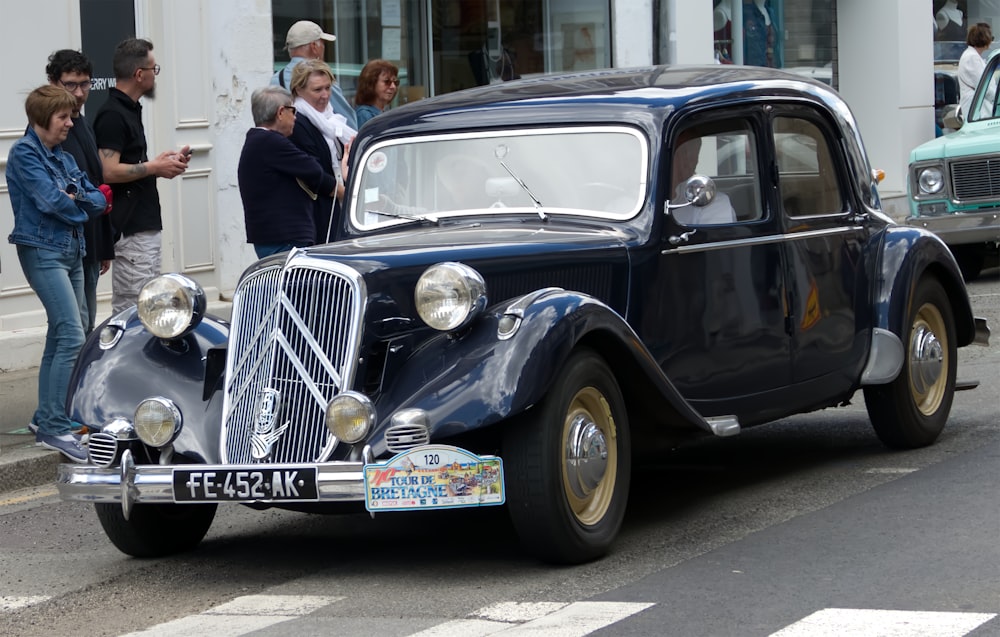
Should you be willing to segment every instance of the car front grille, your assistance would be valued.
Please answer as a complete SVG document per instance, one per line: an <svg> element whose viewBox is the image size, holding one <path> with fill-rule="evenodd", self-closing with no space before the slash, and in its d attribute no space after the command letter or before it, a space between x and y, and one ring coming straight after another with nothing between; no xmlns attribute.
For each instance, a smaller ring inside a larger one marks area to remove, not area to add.
<svg viewBox="0 0 1000 637"><path fill-rule="evenodd" d="M962 202L989 199L995 199L1000 197L1000 158L992 158L983 157L951 162L950 166L952 185L955 200Z"/></svg>
<svg viewBox="0 0 1000 637"><path fill-rule="evenodd" d="M294 253L283 267L268 268L248 275L239 285L233 298L233 312L227 356L222 440L224 461L235 464L261 462L315 462L327 459L338 442L325 426L324 413L329 400L352 384L357 364L357 352L365 294L363 280L356 271L335 263Z"/></svg>

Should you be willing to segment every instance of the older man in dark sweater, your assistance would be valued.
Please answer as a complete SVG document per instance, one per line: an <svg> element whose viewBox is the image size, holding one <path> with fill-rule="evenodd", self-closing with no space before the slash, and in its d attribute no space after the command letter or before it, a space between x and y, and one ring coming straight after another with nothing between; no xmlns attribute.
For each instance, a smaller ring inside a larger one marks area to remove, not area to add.
<svg viewBox="0 0 1000 637"><path fill-rule="evenodd" d="M318 193L336 193L336 178L324 171L316 159L301 150L288 139L295 126L295 110L291 93L282 87L269 86L254 91L251 97L251 109L255 127L248 131L238 166L238 183L243 204L248 244L252 243L259 258L316 243L313 201Z"/></svg>

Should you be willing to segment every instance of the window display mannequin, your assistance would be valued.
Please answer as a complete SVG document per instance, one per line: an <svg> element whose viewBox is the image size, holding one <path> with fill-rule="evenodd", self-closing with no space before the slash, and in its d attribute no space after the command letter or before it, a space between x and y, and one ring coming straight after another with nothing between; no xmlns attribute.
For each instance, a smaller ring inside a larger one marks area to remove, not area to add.
<svg viewBox="0 0 1000 637"><path fill-rule="evenodd" d="M966 18L963 9L958 6L957 0L947 0L935 15L935 19L937 26L937 30L935 36L935 40L940 41L964 41L967 35L966 24Z"/></svg>
<svg viewBox="0 0 1000 637"><path fill-rule="evenodd" d="M731 9L729 4L730 0L714 0L713 20L713 24L715 48L715 58L717 62L725 64L732 64L732 26Z"/></svg>
<svg viewBox="0 0 1000 637"><path fill-rule="evenodd" d="M774 51L776 34L773 20L766 0L744 0L743 14L744 22L744 64L749 65L775 67Z"/></svg>

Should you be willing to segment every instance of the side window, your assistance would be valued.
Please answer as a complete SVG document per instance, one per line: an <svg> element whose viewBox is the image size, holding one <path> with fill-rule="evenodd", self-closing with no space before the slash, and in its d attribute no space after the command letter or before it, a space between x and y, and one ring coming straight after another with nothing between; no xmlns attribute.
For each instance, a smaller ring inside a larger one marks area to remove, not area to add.
<svg viewBox="0 0 1000 637"><path fill-rule="evenodd" d="M998 117L996 101L997 86L1000 81L1000 65L991 65L982 76L977 92L974 96L971 108L972 113L965 118L970 121L978 121Z"/></svg>
<svg viewBox="0 0 1000 637"><path fill-rule="evenodd" d="M762 212L758 171L758 143L750 124L743 120L727 120L696 125L682 130L673 145L671 204L685 203L684 188L686 180L695 174L712 178L716 185L716 197L709 205L701 207L691 205L671 210L676 222L689 226L718 225L760 219Z"/></svg>
<svg viewBox="0 0 1000 637"><path fill-rule="evenodd" d="M800 118L782 116L774 119L773 128L775 147L775 156L783 208L786 214L793 217L841 213L845 208L839 185L832 153L821 129L811 121Z"/></svg>

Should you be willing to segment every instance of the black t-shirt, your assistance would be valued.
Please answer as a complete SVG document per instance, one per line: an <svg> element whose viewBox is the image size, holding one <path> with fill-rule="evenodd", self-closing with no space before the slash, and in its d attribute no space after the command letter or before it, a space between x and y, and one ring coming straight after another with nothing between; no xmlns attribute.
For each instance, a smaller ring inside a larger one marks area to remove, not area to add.
<svg viewBox="0 0 1000 637"><path fill-rule="evenodd" d="M99 156L94 134L89 123L82 114L73 120L74 125L69 131L67 138L62 144L63 149L72 155L80 168L84 171L95 186L103 183L103 169ZM107 215L90 218L84 225L86 253L83 261L91 263L114 258L113 235L110 220Z"/></svg>
<svg viewBox="0 0 1000 637"><path fill-rule="evenodd" d="M95 118L94 129L98 148L119 151L122 164L137 164L148 161L145 135L141 117L142 106L117 88L111 88L107 99ZM149 175L133 182L112 184L114 198L111 219L115 229L125 235L131 235L141 231L162 230L161 211L155 176Z"/></svg>

